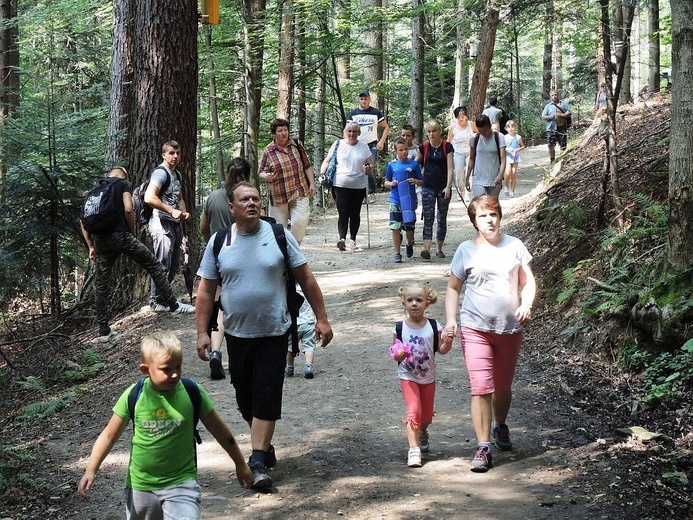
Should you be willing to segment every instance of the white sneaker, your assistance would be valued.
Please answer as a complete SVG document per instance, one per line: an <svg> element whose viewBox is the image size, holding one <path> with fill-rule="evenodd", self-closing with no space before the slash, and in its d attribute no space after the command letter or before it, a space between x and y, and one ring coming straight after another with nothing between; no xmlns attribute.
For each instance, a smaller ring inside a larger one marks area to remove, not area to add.
<svg viewBox="0 0 693 520"><path fill-rule="evenodd" d="M167 305L160 304L155 302L151 302L150 305L150 309L154 312L166 312L170 311L170 307Z"/></svg>
<svg viewBox="0 0 693 520"><path fill-rule="evenodd" d="M511 191L510 193L510 197L515 197L515 195L514 191Z"/></svg>
<svg viewBox="0 0 693 520"><path fill-rule="evenodd" d="M357 252L362 252L364 248L358 247L354 240L350 240L348 245L347 248L348 252L352 253Z"/></svg>
<svg viewBox="0 0 693 520"><path fill-rule="evenodd" d="M508 188L507 187L504 191L504 194L507 196L509 196L510 193Z"/></svg>
<svg viewBox="0 0 693 520"><path fill-rule="evenodd" d="M372 193L368 195L368 203L371 204L375 204L376 202L376 197L375 193Z"/></svg>
<svg viewBox="0 0 693 520"><path fill-rule="evenodd" d="M109 330L108 334L102 335L99 338L100 342L102 343L106 343L110 341L115 341L113 340L117 339L117 334L113 329L109 329Z"/></svg>
<svg viewBox="0 0 693 520"><path fill-rule="evenodd" d="M421 451L419 447L409 448L408 455L408 460L407 465L411 468L418 468L422 466Z"/></svg>
<svg viewBox="0 0 693 520"><path fill-rule="evenodd" d="M191 305L183 303L184 302L177 301L177 308L172 311L171 310L172 314L183 314L194 313L195 311L195 307Z"/></svg>

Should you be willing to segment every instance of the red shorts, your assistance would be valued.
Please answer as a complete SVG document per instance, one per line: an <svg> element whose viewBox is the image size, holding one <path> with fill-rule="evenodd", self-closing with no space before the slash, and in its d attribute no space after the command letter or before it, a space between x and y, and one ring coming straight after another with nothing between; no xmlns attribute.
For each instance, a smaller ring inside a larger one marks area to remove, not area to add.
<svg viewBox="0 0 693 520"><path fill-rule="evenodd" d="M484 395L491 394L497 390L510 390L523 338L522 332L511 334L501 334L474 330L466 327L461 327L460 332L463 353L469 376L472 395Z"/></svg>

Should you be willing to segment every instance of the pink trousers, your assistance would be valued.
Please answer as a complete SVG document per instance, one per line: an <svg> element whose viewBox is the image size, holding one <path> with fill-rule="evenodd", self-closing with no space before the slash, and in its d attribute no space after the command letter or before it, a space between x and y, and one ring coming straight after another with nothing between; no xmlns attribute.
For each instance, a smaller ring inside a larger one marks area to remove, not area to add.
<svg viewBox="0 0 693 520"><path fill-rule="evenodd" d="M432 423L434 412L435 386L435 382L425 384L421 384L416 382L400 379L401 389L404 399L407 411L407 416L404 422L410 424L414 428L419 429L423 426L424 428Z"/></svg>
<svg viewBox="0 0 693 520"><path fill-rule="evenodd" d="M491 394L497 390L509 390L511 387L520 350L523 336L521 332L513 334L501 334L474 330L463 326L460 332L463 353L469 376L472 395L484 395Z"/></svg>

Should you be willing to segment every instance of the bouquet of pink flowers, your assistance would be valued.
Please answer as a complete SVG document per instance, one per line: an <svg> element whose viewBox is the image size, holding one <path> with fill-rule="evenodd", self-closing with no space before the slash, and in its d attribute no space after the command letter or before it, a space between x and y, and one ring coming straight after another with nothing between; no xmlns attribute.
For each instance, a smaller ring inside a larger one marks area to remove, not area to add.
<svg viewBox="0 0 693 520"><path fill-rule="evenodd" d="M398 339L396 339L394 344L390 348L390 354L392 358L397 361L402 361L405 359L410 358L412 353L409 344L404 344Z"/></svg>

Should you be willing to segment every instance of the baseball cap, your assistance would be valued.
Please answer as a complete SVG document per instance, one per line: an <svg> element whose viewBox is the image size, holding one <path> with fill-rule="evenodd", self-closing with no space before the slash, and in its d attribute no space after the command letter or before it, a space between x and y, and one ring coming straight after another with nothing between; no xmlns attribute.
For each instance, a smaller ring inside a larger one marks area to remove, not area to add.
<svg viewBox="0 0 693 520"><path fill-rule="evenodd" d="M358 95L359 97L366 96L370 97L370 94L368 90L364 89L360 91Z"/></svg>

